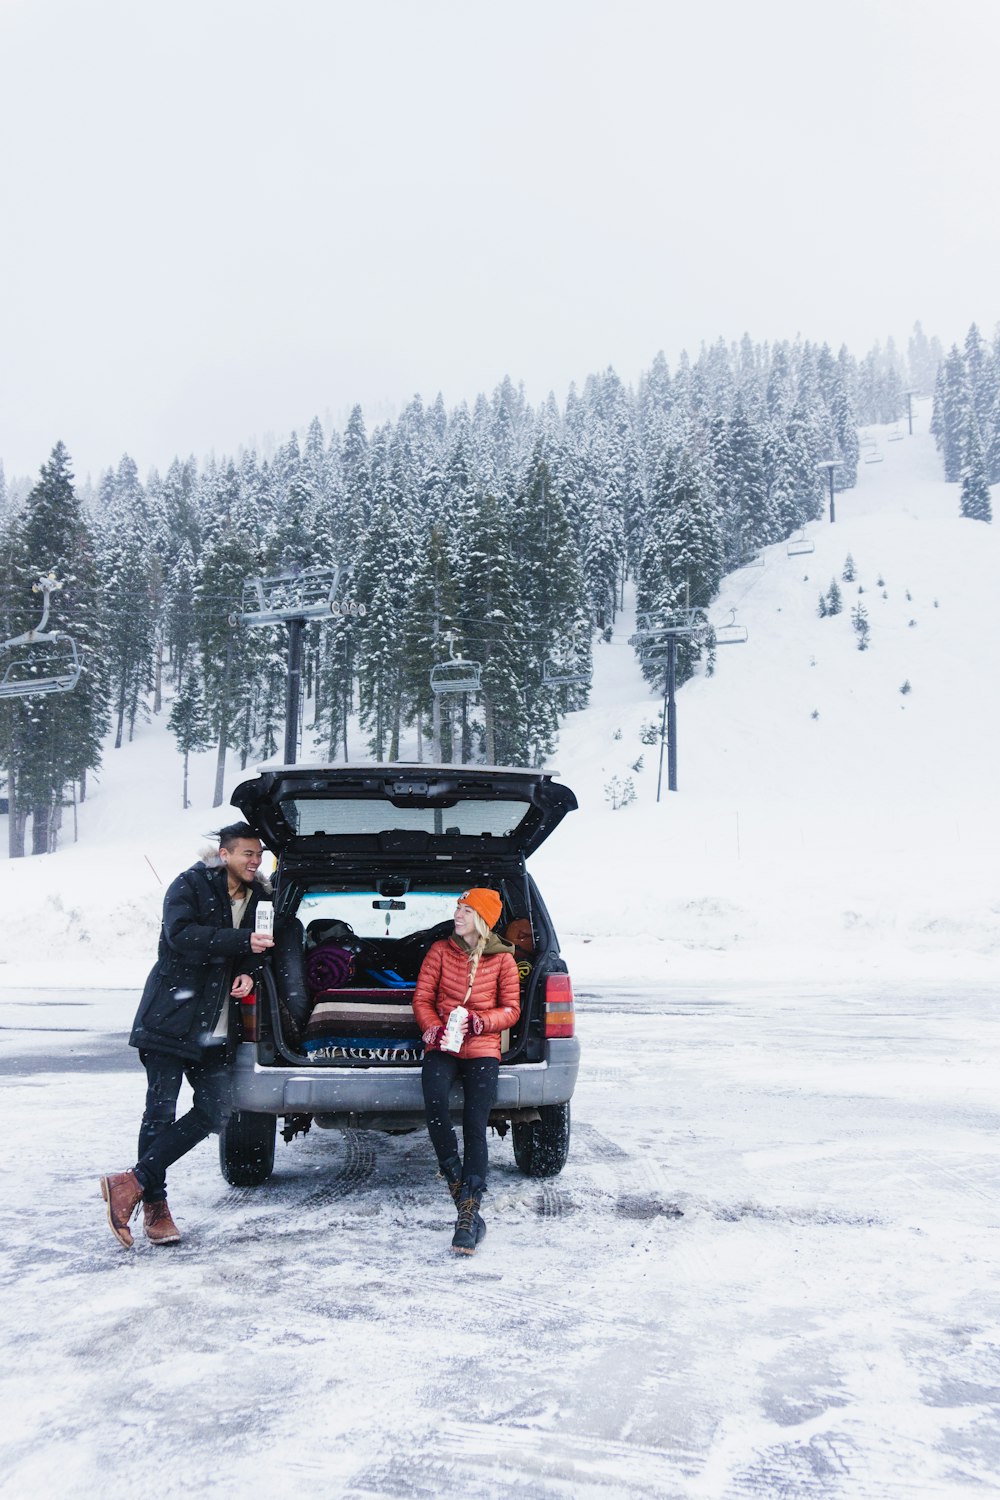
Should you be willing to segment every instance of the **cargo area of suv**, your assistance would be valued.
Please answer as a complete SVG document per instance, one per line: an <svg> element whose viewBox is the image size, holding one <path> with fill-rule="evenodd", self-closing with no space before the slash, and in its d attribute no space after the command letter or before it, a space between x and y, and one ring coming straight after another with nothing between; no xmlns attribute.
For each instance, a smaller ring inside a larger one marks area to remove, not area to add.
<svg viewBox="0 0 1000 1500"><path fill-rule="evenodd" d="M514 944L521 985L521 1018L503 1037L498 1093L490 1122L502 1133L511 1128L517 1164L530 1175L549 1176L561 1170L569 1150L571 1098L579 1064L571 985L550 918L525 862L577 801L548 771L502 768L382 764L353 767L289 767L266 771L237 787L231 799L279 860L275 877L275 948L254 1003L242 1007L242 1035L234 1062L235 1112L220 1140L220 1163L228 1181L241 1185L264 1182L273 1168L276 1121L281 1118L286 1139L311 1126L403 1132L424 1125L420 1077L422 1043L410 1006L418 971L431 942L451 934L455 901L470 886L488 885L500 891L504 910L495 930ZM462 1094L457 1086L451 1106L459 1114Z"/></svg>

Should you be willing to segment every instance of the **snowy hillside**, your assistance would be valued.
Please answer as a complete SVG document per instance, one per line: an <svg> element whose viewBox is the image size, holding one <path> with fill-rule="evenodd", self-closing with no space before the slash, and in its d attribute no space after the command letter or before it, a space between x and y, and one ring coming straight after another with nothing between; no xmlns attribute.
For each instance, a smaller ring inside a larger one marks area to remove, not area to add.
<svg viewBox="0 0 1000 1500"><path fill-rule="evenodd" d="M994 768L1000 718L994 686L1000 672L1000 635L991 614L1000 566L997 528L958 518L957 486L945 485L927 426L930 404L920 407L914 437L895 441L878 431L880 462L861 464L859 487L837 497L837 523L816 522L805 530L815 552L791 557L784 543L766 550L763 565L728 577L712 616L747 626L749 642L719 650L716 674L694 678L678 693L679 791L656 800L658 746L641 743L642 727L657 720L660 702L643 681L627 641L634 622L620 617L611 643L596 646L592 707L566 721L555 765L582 805L532 862L579 985L614 978L662 983L693 978L885 975L985 976L1000 952L1000 898L994 874L1000 823ZM164 883L194 858L205 834L233 812L209 807L214 755L192 757L192 810L180 812L181 766L162 714L121 751L111 751L79 817L79 840L54 854L0 865L8 932L0 971L6 984L135 985L150 965ZM633 804L613 811L604 790L614 776L636 786ZM844 597L841 614L820 619L817 602L835 577ZM871 628L869 650L859 651L850 613L861 600ZM841 578L848 552L858 571L853 584ZM226 784L241 779L231 762Z"/></svg>

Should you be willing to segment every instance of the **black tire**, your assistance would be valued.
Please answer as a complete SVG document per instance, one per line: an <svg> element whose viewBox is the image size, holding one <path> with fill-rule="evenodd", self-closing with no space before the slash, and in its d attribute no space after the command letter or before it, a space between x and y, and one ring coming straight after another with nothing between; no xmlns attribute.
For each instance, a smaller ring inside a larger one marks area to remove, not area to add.
<svg viewBox="0 0 1000 1500"><path fill-rule="evenodd" d="M267 1114L238 1111L233 1113L219 1136L219 1156L222 1175L230 1185L241 1187L257 1186L266 1182L272 1174L274 1162L276 1129L276 1117Z"/></svg>
<svg viewBox="0 0 1000 1500"><path fill-rule="evenodd" d="M565 1165L568 1155L571 1130L569 1101L561 1104L539 1107L540 1120L532 1122L514 1122L512 1126L513 1149L517 1164L522 1173L530 1177L539 1178L557 1176Z"/></svg>

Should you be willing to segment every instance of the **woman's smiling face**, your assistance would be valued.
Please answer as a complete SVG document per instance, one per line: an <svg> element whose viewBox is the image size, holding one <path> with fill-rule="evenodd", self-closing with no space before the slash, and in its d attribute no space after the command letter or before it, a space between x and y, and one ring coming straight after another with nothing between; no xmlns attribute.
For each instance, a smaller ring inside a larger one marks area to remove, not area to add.
<svg viewBox="0 0 1000 1500"><path fill-rule="evenodd" d="M456 934L463 939L475 938L476 930L473 911L469 906L459 903L456 907L454 920Z"/></svg>

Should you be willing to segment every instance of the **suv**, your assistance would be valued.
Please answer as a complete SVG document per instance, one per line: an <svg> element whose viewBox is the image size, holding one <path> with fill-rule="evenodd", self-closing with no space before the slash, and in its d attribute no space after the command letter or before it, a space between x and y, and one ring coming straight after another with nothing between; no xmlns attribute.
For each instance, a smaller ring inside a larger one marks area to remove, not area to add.
<svg viewBox="0 0 1000 1500"><path fill-rule="evenodd" d="M275 946L256 993L240 1004L240 1027L233 1068L234 1111L220 1138L220 1165L226 1181L242 1187L264 1183L273 1169L277 1117L283 1117L286 1140L311 1127L409 1132L425 1125L420 1073L423 1046L410 1004L420 964L432 942L451 933L455 900L470 886L491 886L501 893L504 910L496 931L513 939L521 981L521 1017L503 1037L498 1089L490 1123L503 1135L511 1127L516 1164L530 1177L554 1176L566 1163L570 1137L570 1103L580 1063L571 982L546 910L525 862L577 802L572 792L543 770L385 763L360 766L294 766L266 770L237 787L231 799L278 861L274 882ZM453 1113L461 1115L461 1089L457 1085L451 1099Z"/></svg>

